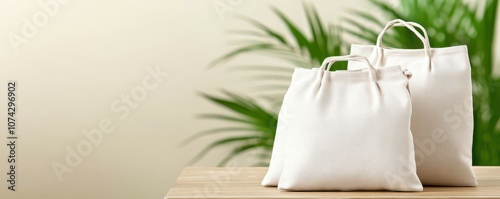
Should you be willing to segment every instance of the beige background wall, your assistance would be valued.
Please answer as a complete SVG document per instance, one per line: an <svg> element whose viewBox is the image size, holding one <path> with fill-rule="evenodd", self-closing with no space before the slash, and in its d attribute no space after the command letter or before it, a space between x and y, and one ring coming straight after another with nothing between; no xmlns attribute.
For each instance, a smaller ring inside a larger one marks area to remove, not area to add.
<svg viewBox="0 0 500 199"><path fill-rule="evenodd" d="M206 1L194 0L173 1L169 0L110 0L106 1L88 0L47 0L25 1L7 0L0 3L0 95L5 95L7 80L18 80L18 128L19 138L18 153L18 180L16 193L7 191L6 175L7 167L7 147L2 144L0 152L0 198L161 198L166 194L181 170L202 147L215 138L205 138L180 149L179 143L192 134L222 124L195 118L197 114L222 110L198 96L196 92L216 93L223 88L252 96L257 91L242 81L240 76L224 67L207 70L207 63L231 48L227 30L249 26L235 19L234 13L246 15L284 29L269 8L274 5L285 11L295 20L304 26L303 14L300 0L210 0ZM347 13L346 8L360 8L368 3L364 0L314 0L316 5L326 20L339 22ZM226 152L222 148L210 154L196 165L201 166L214 166ZM221 18L213 6L214 1L230 5L231 11L223 14ZM19 45L12 46L9 40L13 34L25 37ZM1 97L0 121L5 121L6 101ZM246 166L253 162L242 156L235 164ZM168 76L152 76L149 71L157 68ZM255 61L255 58L243 58L228 65ZM81 159L73 157L69 163L66 158L74 153L82 154ZM38 17L34 28L26 29L26 24L33 23L33 17ZM66 173L57 175L53 168L55 164ZM0 135L0 143L6 142L6 133ZM39 2L49 5L49 12L43 9ZM84 131L93 133L90 142ZM0 123L0 128L5 128L5 123ZM264 60L269 64L277 61ZM131 94L130 102L125 102ZM101 125L105 127L93 131Z"/></svg>

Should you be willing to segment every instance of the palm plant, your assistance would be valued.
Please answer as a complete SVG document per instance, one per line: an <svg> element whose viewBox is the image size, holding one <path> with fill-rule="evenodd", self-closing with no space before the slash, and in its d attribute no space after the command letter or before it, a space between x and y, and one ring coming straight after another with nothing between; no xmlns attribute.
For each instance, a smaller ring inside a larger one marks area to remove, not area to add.
<svg viewBox="0 0 500 199"><path fill-rule="evenodd" d="M288 67L254 65L246 66L234 66L238 69L247 69L265 72L273 80L283 76L288 80L291 74L289 66L298 66L308 68L318 66L323 59L328 56L347 54L349 46L343 37L344 33L369 43L374 43L379 32L388 20L396 18L419 23L426 27L433 47L440 47L467 44L471 60L474 91L474 131L473 160L475 165L500 165L500 133L499 124L500 116L500 78L492 75L494 66L493 59L493 41L498 0L486 0L485 10L480 10L477 4L469 5L460 0L400 0L400 6L396 8L386 3L374 0L370 0L371 4L386 14L381 17L364 10L353 10L354 15L344 19L351 26L341 27L323 23L314 7L310 5L303 5L306 15L308 35L278 9L273 9L274 13L279 17L287 29L285 33L269 27L251 18L240 17L254 28L247 30L231 31L244 38L239 40L239 46L213 62L211 66L219 65L225 61L236 58L238 56L253 53L282 59ZM233 112L233 115L210 114L204 118L223 120L233 123L238 126L211 130L197 134L187 140L189 142L200 137L217 133L232 133L229 137L213 142L194 159L199 159L211 149L236 142L234 148L221 164L240 154L253 149L260 149L262 163L266 164L274 141L277 113L254 100L226 92L226 97L216 97L209 95L202 95L207 99ZM408 48L421 48L420 40L414 39L410 31L399 27L387 35L384 43L393 47ZM274 82L270 83L283 92L289 81ZM331 70L346 69L346 63L337 63ZM270 98L280 103L282 93ZM366 28L366 22L373 24L377 28L370 29ZM260 83L271 84L264 81Z"/></svg>

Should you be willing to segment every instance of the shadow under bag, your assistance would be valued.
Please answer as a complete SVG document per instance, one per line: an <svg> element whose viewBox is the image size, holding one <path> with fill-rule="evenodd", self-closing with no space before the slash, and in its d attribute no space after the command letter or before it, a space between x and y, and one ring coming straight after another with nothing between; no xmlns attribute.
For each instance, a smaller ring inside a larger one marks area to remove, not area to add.
<svg viewBox="0 0 500 199"><path fill-rule="evenodd" d="M472 168L472 148L473 126L472 91L470 65L466 46L457 46L442 48L431 48L426 31L420 24L397 19L388 23L378 37L376 45L351 45L351 55L359 55L367 57L376 68L382 69L392 65L399 65L412 72L413 76L410 80L409 86L412 97L413 112L411 122L411 129L413 133L418 176L424 185L455 186L476 186L477 184ZM382 47L382 38L385 32L393 26L405 26L418 36L424 45L424 49L392 49ZM349 62L348 69L362 69L364 65L354 62ZM420 34L414 27L420 28L424 35Z"/></svg>
<svg viewBox="0 0 500 199"><path fill-rule="evenodd" d="M376 69L371 66L364 56L341 56L327 58L319 69L305 69L297 68L293 75L291 84L285 96L283 107L279 116L282 121L287 121L285 126L281 126L281 135L276 142L282 144L280 154L283 168L279 179L278 188L283 190L300 191L341 190L345 191L356 190L422 191L422 186L416 174L413 142L410 130L411 100L407 88L408 78L399 66L395 66ZM329 72L329 68L335 61L359 60L367 70Z"/></svg>

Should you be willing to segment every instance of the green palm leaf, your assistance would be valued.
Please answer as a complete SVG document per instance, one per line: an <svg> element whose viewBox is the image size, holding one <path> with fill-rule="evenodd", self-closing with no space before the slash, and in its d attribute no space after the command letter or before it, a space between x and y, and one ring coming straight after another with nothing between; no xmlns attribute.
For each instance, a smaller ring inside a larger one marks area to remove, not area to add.
<svg viewBox="0 0 500 199"><path fill-rule="evenodd" d="M201 114L202 118L222 120L237 126L218 128L200 132L184 140L183 145L190 143L202 137L215 134L222 133L230 134L230 136L213 142L207 146L193 159L192 163L197 161L215 148L226 146L230 144L235 144L235 147L230 154L221 161L223 165L233 157L252 149L263 149L264 153L269 151L272 147L276 129L277 121L277 114L264 108L253 100L227 91L223 91L225 97L218 97L206 94L202 94L203 97L216 104L230 111L233 114Z"/></svg>

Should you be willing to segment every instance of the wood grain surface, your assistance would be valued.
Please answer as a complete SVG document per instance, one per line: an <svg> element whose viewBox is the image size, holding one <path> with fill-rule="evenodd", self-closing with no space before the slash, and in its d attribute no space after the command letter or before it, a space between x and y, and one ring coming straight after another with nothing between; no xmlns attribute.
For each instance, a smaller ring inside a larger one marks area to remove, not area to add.
<svg viewBox="0 0 500 199"><path fill-rule="evenodd" d="M173 199L196 198L222 198L226 199L249 198L267 199L282 198L302 198L306 199L311 198L500 198L500 167L474 167L474 171L479 184L478 187L424 187L424 192L397 192L385 191L341 192L337 191L329 192L295 192L281 191L274 187L262 187L260 183L268 168L260 167L187 167L182 172L177 180L176 184L171 188L165 198Z"/></svg>

